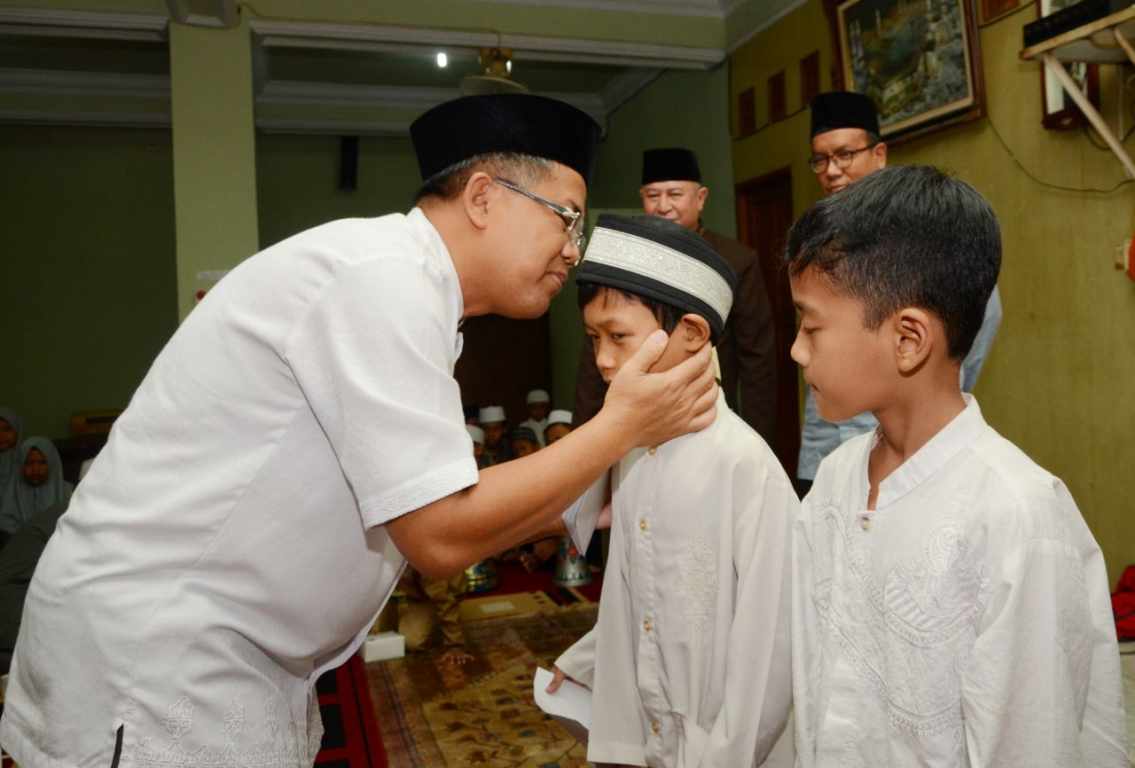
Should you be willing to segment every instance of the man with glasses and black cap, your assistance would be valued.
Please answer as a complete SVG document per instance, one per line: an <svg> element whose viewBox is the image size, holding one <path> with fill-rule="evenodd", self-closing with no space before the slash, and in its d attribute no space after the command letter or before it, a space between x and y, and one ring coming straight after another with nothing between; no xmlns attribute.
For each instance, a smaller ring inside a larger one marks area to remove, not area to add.
<svg viewBox="0 0 1135 768"><path fill-rule="evenodd" d="M355 653L408 562L430 578L444 578L522 541L563 533L559 515L626 452L705 427L714 421L716 391L708 351L665 373L647 373L666 348L665 338L653 338L613 385L597 418L544 451L478 473L454 375L464 318L491 313L522 319L543 315L580 256L580 220L600 138L599 125L574 107L543 97L514 94L463 98L440 105L416 120L410 130L424 181L411 213L336 221L301 233L245 260L193 310L155 361L49 543L30 587L0 726L1 743L23 766L263 764L295 768L313 763L322 732L313 686L320 675Z"/></svg>
<svg viewBox="0 0 1135 768"><path fill-rule="evenodd" d="M811 104L813 153L808 162L826 196L833 195L858 180L887 166L888 146L882 141L878 113L874 102L866 95L850 92L829 92L818 95ZM797 474L798 485L802 496L810 489L821 461L846 440L874 429L878 422L870 412L836 423L827 422L820 418L812 394L807 392ZM961 383L963 392L971 393L991 347L1002 317L1001 303L998 290L995 285L986 307L983 323L971 349L962 364Z"/></svg>

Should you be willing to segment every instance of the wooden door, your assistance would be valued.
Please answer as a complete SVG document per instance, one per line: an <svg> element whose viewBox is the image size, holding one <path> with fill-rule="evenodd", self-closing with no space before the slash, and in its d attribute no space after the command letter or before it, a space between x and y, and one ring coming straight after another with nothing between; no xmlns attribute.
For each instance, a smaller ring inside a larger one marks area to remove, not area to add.
<svg viewBox="0 0 1135 768"><path fill-rule="evenodd" d="M790 478L795 478L800 444L800 419L798 367L789 355L796 333L796 320L787 273L781 262L786 235L793 222L791 171L788 167L737 185L736 192L738 239L757 251L764 280L771 304L776 337L777 383L777 402L776 441L772 447Z"/></svg>

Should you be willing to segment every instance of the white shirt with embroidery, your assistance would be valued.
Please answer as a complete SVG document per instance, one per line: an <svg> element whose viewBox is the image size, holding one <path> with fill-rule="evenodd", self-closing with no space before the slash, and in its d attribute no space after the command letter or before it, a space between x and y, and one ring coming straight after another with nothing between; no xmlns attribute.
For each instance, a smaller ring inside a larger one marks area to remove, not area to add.
<svg viewBox="0 0 1135 768"><path fill-rule="evenodd" d="M124 728L120 768L159 766L311 766L321 731L312 685L322 672L343 662L358 647L405 565L382 524L478 481L453 370L461 346L458 327L463 305L458 279L444 243L420 210L407 215L337 221L299 234L245 260L196 307L160 354L77 492L44 553L30 587L9 683L0 740L25 768L111 766L118 727Z"/></svg>
<svg viewBox="0 0 1135 768"><path fill-rule="evenodd" d="M594 689L587 759L596 762L687 768L698 766L751 766L764 760L784 731L791 704L789 558L791 528L800 508L796 494L771 449L719 397L717 418L709 428L627 456L613 472L613 527L597 627L555 662L564 672ZM792 765L790 733L782 742L780 765Z"/></svg>
<svg viewBox="0 0 1135 768"><path fill-rule="evenodd" d="M966 409L880 484L875 511L868 511L868 460L877 432L850 440L823 461L794 533L793 663L798 764L802 768L978 768L1127 768L1126 730L1117 646L1103 556L1065 486L986 424L975 399L966 394Z"/></svg>

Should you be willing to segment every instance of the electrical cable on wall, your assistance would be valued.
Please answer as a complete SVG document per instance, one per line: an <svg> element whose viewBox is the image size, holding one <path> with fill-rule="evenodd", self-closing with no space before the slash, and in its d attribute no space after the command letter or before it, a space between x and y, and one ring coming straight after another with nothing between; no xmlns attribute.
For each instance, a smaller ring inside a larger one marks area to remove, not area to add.
<svg viewBox="0 0 1135 768"><path fill-rule="evenodd" d="M1038 178L1024 166L1000 133L991 117L986 118L994 134L1014 162L1026 176L1034 182L1042 186L1063 191L1078 193L1107 194L1113 193L1122 187L1135 181L1129 178L1119 182L1111 188L1104 189L1096 188L1079 188L1050 183Z"/></svg>

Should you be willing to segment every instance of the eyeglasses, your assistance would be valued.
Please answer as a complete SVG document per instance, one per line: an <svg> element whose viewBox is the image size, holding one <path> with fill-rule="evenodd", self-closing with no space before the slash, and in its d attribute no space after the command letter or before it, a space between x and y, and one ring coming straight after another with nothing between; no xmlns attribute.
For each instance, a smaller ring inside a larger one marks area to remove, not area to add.
<svg viewBox="0 0 1135 768"><path fill-rule="evenodd" d="M523 195L545 206L561 217L567 231L568 239L582 252L586 242L586 237L582 232L582 212L574 211L566 207L538 196L521 187L501 178L493 177L493 181L507 188Z"/></svg>
<svg viewBox="0 0 1135 768"><path fill-rule="evenodd" d="M838 169L846 169L851 164L858 153L869 150L876 146L878 142L855 150L847 149L842 149L830 155L815 155L808 159L808 163L814 173L819 174L823 173L827 170L829 162L833 162Z"/></svg>

